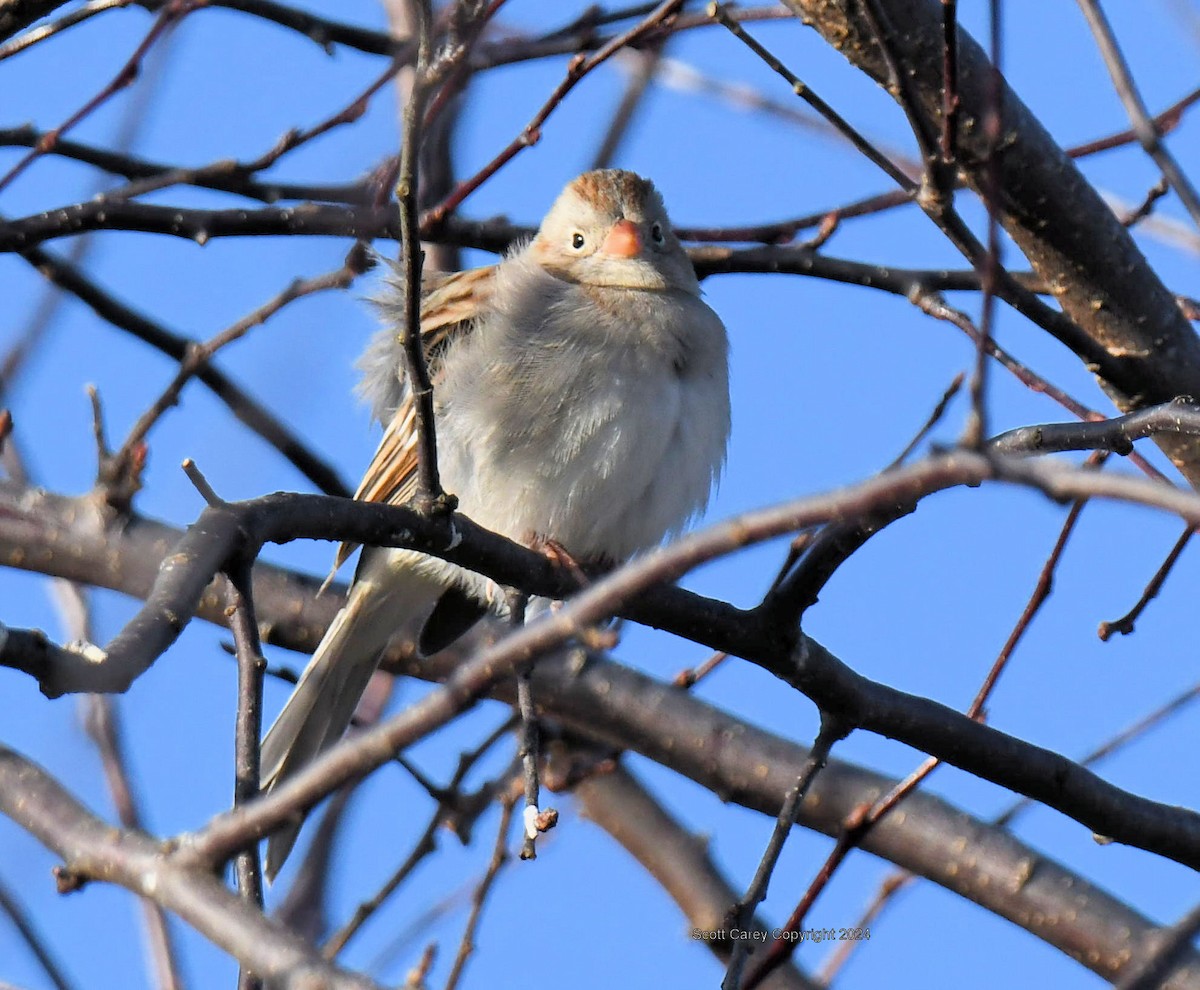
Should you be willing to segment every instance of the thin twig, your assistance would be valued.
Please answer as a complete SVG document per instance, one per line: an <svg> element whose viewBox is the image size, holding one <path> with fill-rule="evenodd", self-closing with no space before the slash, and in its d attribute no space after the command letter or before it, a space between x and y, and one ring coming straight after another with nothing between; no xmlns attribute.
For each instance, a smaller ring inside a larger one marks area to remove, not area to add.
<svg viewBox="0 0 1200 990"><path fill-rule="evenodd" d="M709 15L715 18L749 48L770 68L782 77L791 87L794 93L807 103L851 143L854 148L879 168L904 190L911 192L916 189L916 183L873 145L769 51L745 31L738 22L728 15L723 4L711 2L707 8Z"/></svg>
<svg viewBox="0 0 1200 990"><path fill-rule="evenodd" d="M1167 416L1166 410L1182 408L1173 403L1130 414L1131 420L1124 417L1109 420L1050 382L991 340L987 343L988 352L1023 384L1032 391L1044 394L1087 424L1112 422L1114 427L1093 427L1082 424L1063 424L1057 434L1052 426L1050 435L1035 431L1022 432L1023 428L1007 432L991 440L991 447L996 450L1019 449L1031 452L1055 449L1109 449L1123 454L1151 479L1166 480L1162 473L1132 448L1132 440L1137 438L1140 425L1156 431L1159 427L1143 423L1143 414L1156 410L1156 416ZM929 291L917 282L909 292L909 300L927 314L956 326L974 342L980 340L979 331L964 313L948 305L938 293ZM1056 440L1062 441L1057 448L1045 447ZM1087 440L1077 434L1080 429Z"/></svg>
<svg viewBox="0 0 1200 990"><path fill-rule="evenodd" d="M450 973L443 990L453 990L457 987L468 960L475 948L474 941L484 906L498 874L508 859L506 843L516 801L515 795L510 792L501 802L501 814L491 859L484 875L474 891L471 908Z"/></svg>
<svg viewBox="0 0 1200 990"><path fill-rule="evenodd" d="M1165 177L1160 177L1159 181L1149 189L1141 204L1121 217L1122 224L1127 227L1133 227L1151 215L1157 202L1169 192L1169 185Z"/></svg>
<svg viewBox="0 0 1200 990"><path fill-rule="evenodd" d="M729 654L723 651L715 651L705 661L695 667L683 669L672 678L672 685L687 690L694 686L720 666L729 658Z"/></svg>
<svg viewBox="0 0 1200 990"><path fill-rule="evenodd" d="M69 28L85 21L98 14L110 9L124 7L134 2L134 0L91 0L80 7L57 19L46 24L39 25L0 45L0 62L56 35Z"/></svg>
<svg viewBox="0 0 1200 990"><path fill-rule="evenodd" d="M760 607L771 614L786 628L797 624L839 567L871 537L912 510L912 505L903 503L890 507L885 514L837 521L820 528L802 533L792 543ZM889 471L900 467L942 418L948 405L961 386L964 376L960 373L951 383L923 424L902 451L884 470Z"/></svg>
<svg viewBox="0 0 1200 990"><path fill-rule="evenodd" d="M982 293L981 312L974 367L969 388L971 403L962 441L967 446L978 447L988 434L988 412L986 398L989 363L989 345L993 338L999 273L1003 264L999 217L1002 182L999 157L1003 115L1001 103L1003 98L1001 0L991 0L989 17L991 57L986 89L986 106L982 123L985 140L985 162L981 190L987 212L986 253L981 264L976 265L980 273Z"/></svg>
<svg viewBox="0 0 1200 990"><path fill-rule="evenodd" d="M938 153L938 137L927 130L923 118L917 111L918 102L909 75L901 65L892 46L893 26L880 0L862 0L862 13L872 33L884 65L887 91L900 106L908 121L921 153L923 168L921 185L923 197L940 198L951 188L953 169L949 163L943 161Z"/></svg>
<svg viewBox="0 0 1200 990"><path fill-rule="evenodd" d="M1158 129L1150 119L1149 114L1110 24L1098 0L1077 0L1089 25L1119 97L1131 122L1133 130L1146 153L1152 158L1187 210L1194 223L1200 228L1200 196L1174 157L1161 139Z"/></svg>
<svg viewBox="0 0 1200 990"><path fill-rule="evenodd" d="M980 687L967 712L968 717L981 718L986 704L1016 648L1052 591L1055 573L1069 540L1075 529L1087 499L1078 499L1073 502L1049 555L1040 572L1034 588L1021 614ZM1107 455L1099 452L1088 457L1087 466L1099 468L1103 463Z"/></svg>
<svg viewBox="0 0 1200 990"><path fill-rule="evenodd" d="M759 906L766 897L768 885L789 834L794 826L804 799L817 775L826 765L832 746L847 735L851 727L822 711L820 728L803 770L779 811L772 833L752 880L742 897L730 908L727 927L741 931L746 930ZM742 985L742 974L748 955L748 947L742 939L735 946L731 954L721 986L723 990L738 990Z"/></svg>
<svg viewBox="0 0 1200 990"><path fill-rule="evenodd" d="M949 404L958 393L962 386L965 376L961 371L952 379L928 417L901 452L884 470L889 470L899 466L905 462L934 429L944 416Z"/></svg>
<svg viewBox="0 0 1200 990"><path fill-rule="evenodd" d="M631 124L658 70L663 50L663 44L653 44L644 49L630 52L635 60L624 92L590 164L589 169L598 169L610 167L621 144L628 132Z"/></svg>
<svg viewBox="0 0 1200 990"><path fill-rule="evenodd" d="M87 698L85 713L85 727L99 754L107 786L118 817L123 827L140 831L145 828L129 774L116 699L103 695L92 695ZM156 901L148 897L139 897L145 936L157 986L167 990L175 990L183 985L179 968L178 955L166 914Z"/></svg>
<svg viewBox="0 0 1200 990"><path fill-rule="evenodd" d="M159 842L138 829L118 828L96 816L41 767L9 748L0 746L0 813L12 819L65 861L56 872L60 891L68 892L91 880L117 884L154 901L183 920L247 966L282 986L307 984L337 990L382 990L377 982L328 964L305 940L246 904L209 871L189 869L177 863Z"/></svg>
<svg viewBox="0 0 1200 990"><path fill-rule="evenodd" d="M1199 681L1158 708L1139 719L1078 760L1079 766L1090 767L1129 745L1200 697ZM870 926L894 896L918 878L914 874L902 869L892 873L882 881L870 903L855 924L856 928ZM817 977L824 986L831 985L836 972L843 966L851 954L861 943L847 942L842 944L821 969ZM1035 806L1035 802L1022 797L991 821L997 827L1008 828L1013 820L1023 812Z"/></svg>
<svg viewBox="0 0 1200 990"><path fill-rule="evenodd" d="M537 143L541 135L541 129L548 118L580 80L621 49L659 30L680 8L683 0L665 0L634 27L615 37L589 56L577 56L569 63L566 75L518 136L475 175L462 182L438 205L425 213L422 219L422 228L434 231L470 195L521 151Z"/></svg>
<svg viewBox="0 0 1200 990"><path fill-rule="evenodd" d="M419 152L431 54L430 22L432 14L429 0L415 0L412 6L417 24L418 50L414 77L402 121L402 143L396 192L399 205L404 326L398 328L404 356L407 386L412 398L416 424L419 493L427 510L441 504L443 499L437 461L436 429L433 408L433 389L425 359L420 323L422 258L418 212Z"/></svg>
<svg viewBox="0 0 1200 990"><path fill-rule="evenodd" d="M851 927L858 929L871 929L884 910L906 886L910 885L915 879L914 875L903 870L899 870L888 875L880 884L871 900ZM865 944L865 940L848 940L839 942L834 950L826 959L815 975L818 985L827 988L832 986L839 971L843 968L854 952Z"/></svg>
<svg viewBox="0 0 1200 990"><path fill-rule="evenodd" d="M1134 742L1200 697L1200 681L1181 692L1153 711L1141 717L1080 758L1078 762L1080 766L1091 767ZM995 825L1007 828L1018 815L1033 806L1028 798L1020 798L992 820Z"/></svg>
<svg viewBox="0 0 1200 990"><path fill-rule="evenodd" d="M464 796L460 789L470 771L513 726L516 719L508 717L477 746L460 756L454 775L446 787L440 789L428 788L438 803L425 829L406 858L372 897L358 905L352 917L328 939L322 950L326 958L334 959L366 922L403 883L423 859L437 849L436 836L439 829L448 824L465 840L476 818L490 803L495 792L501 785L499 781L508 782L511 778L507 771L495 782L485 784L476 795Z"/></svg>
<svg viewBox="0 0 1200 990"><path fill-rule="evenodd" d="M7 885L0 879L0 909L9 919L51 982L57 990L74 990L73 986L52 950L38 931L27 911Z"/></svg>
<svg viewBox="0 0 1200 990"><path fill-rule="evenodd" d="M221 506L225 501L219 497L206 477L192 458L185 458L181 463L181 468L190 481L209 506Z"/></svg>
<svg viewBox="0 0 1200 990"><path fill-rule="evenodd" d="M941 0L943 11L943 82L941 155L948 165L956 158L955 145L957 136L960 102L958 91L957 0Z"/></svg>
<svg viewBox="0 0 1200 990"><path fill-rule="evenodd" d="M134 424L120 448L111 458L103 473L102 481L116 503L126 503L139 486L135 466L147 434L167 410L177 403L184 386L206 366L217 351L242 337L253 328L262 324L291 303L306 296L333 289L345 289L364 269L367 255L357 244L349 253L344 264L334 271L318 276L296 280L266 303L203 343L189 346L174 377L159 396Z"/></svg>
<svg viewBox="0 0 1200 990"><path fill-rule="evenodd" d="M801 930L809 910L851 851L859 845L868 832L917 789L942 762L931 755L918 768L881 798L868 806L862 806L848 818L835 846L818 871L786 923L785 931L795 933ZM1086 499L1077 499L1073 505L1037 581L1027 604L966 712L967 717L977 720L981 719L987 702L1019 641L1050 594L1053 578L1068 540L1074 530ZM758 986L767 975L790 958L797 943L789 938L776 938L761 963L741 986L746 990ZM1104 455L1094 456L1093 460L1102 461Z"/></svg>
<svg viewBox="0 0 1200 990"><path fill-rule="evenodd" d="M1162 137L1177 128L1182 121L1184 113L1200 100L1200 88L1199 86L1151 119L1151 123L1157 133ZM1072 158L1087 157L1105 151L1131 144L1138 140L1138 134L1132 129L1128 129L1068 148L1065 152Z"/></svg>
<svg viewBox="0 0 1200 990"><path fill-rule="evenodd" d="M1158 594L1189 541L1195 533L1195 529L1189 526L1185 528L1158 569L1148 582L1138 600L1128 612L1116 620L1103 621L1099 624L1098 633L1100 639L1106 642L1115 632L1124 635L1132 634L1136 622L1150 603Z"/></svg>
<svg viewBox="0 0 1200 990"><path fill-rule="evenodd" d="M230 627L233 631L238 665L238 697L235 724L235 745L234 806L239 806L257 797L260 789L260 739L262 727L263 678L266 664L262 654L252 592L251 562L246 560L231 568L229 575ZM235 863L238 890L243 898L261 911L263 904L262 868L257 845L238 852ZM239 973L239 990L259 990L263 983L244 966Z"/></svg>
<svg viewBox="0 0 1200 990"><path fill-rule="evenodd" d="M0 179L0 192L4 189L30 165L50 148L57 139L90 115L114 95L131 84L138 78L140 63L152 46L174 25L198 6L197 0L170 0L163 7L151 28L110 82L60 125L50 131Z"/></svg>
<svg viewBox="0 0 1200 990"><path fill-rule="evenodd" d="M211 364L205 362L195 375L245 426L275 449L323 493L348 497L352 492L331 466L315 454L306 444L253 397ZM190 348L200 346L198 342L174 333L123 303L102 289L73 265L40 248L20 252L22 257L50 282L73 295L102 319L178 361L184 360Z"/></svg>
<svg viewBox="0 0 1200 990"><path fill-rule="evenodd" d="M519 737L518 756L521 762L524 792L522 860L536 859L536 840L539 834L538 821L541 814L539 806L540 783L539 779L540 733L532 690L531 669L527 668L518 672L516 680L517 688L517 705L519 716ZM510 624L516 629L524 624L528 595L514 588L507 595L510 614Z"/></svg>
<svg viewBox="0 0 1200 990"><path fill-rule="evenodd" d="M739 897L718 866L706 836L694 834L665 808L661 800L621 761L614 759L609 750L572 739L564 743L554 755L547 778L551 788L570 787L584 816L605 831L657 881L687 919L689 929L707 933L720 931L727 922L728 909ZM770 927L763 918L754 915L737 939L703 938L703 945L725 964L739 940L765 941ZM794 966L780 972L772 990L819 990L818 986ZM554 763L568 765L562 771Z"/></svg>

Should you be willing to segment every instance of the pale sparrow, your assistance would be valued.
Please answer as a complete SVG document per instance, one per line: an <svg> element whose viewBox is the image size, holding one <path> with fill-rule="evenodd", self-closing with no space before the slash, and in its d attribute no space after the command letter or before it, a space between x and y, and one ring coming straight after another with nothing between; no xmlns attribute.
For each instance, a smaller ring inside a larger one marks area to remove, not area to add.
<svg viewBox="0 0 1200 990"><path fill-rule="evenodd" d="M587 172L570 183L549 211L535 238L493 266L449 275L432 272L424 281L420 328L434 385L439 468L445 489L458 496L459 510L486 528L529 545L554 544L582 564L615 564L656 545L704 509L724 460L730 424L726 332L718 316L703 302L694 270L671 228L660 195L649 181L624 170ZM262 786L271 788L340 738L389 638L400 632L416 637L423 653L447 644L503 596L489 579L413 551L368 548L363 552L346 604L334 620L262 747ZM381 304L385 325L364 354L362 391L386 430L356 498L402 504L416 493L415 422L395 328L403 322L401 286L393 279ZM277 874L298 833L298 825L271 836L266 866L269 878Z"/></svg>

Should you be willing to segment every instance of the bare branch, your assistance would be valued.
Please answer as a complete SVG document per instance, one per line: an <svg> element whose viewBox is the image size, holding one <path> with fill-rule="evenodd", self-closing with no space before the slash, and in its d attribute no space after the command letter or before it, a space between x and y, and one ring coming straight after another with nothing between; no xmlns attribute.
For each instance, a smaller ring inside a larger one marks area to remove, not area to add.
<svg viewBox="0 0 1200 990"><path fill-rule="evenodd" d="M728 925L728 909L739 896L715 866L705 837L689 833L624 765L619 763L603 772L589 774L572 788L584 814L608 833L660 883L687 918L689 926L706 934L721 932ZM815 990L816 984L795 967L783 967L766 983L770 990ZM710 937L702 943L721 960L729 959L731 941ZM757 932L765 942L768 927L760 917L749 917L744 930Z"/></svg>
<svg viewBox="0 0 1200 990"><path fill-rule="evenodd" d="M276 449L321 491L331 495L348 496L351 492L332 467L309 449L307 445L256 400L210 363L204 361L196 372L197 379L207 386L230 410L238 420ZM22 257L32 265L51 283L71 293L106 321L179 361L184 361L191 347L200 346L197 342L172 332L106 293L74 266L37 247L21 253Z"/></svg>
<svg viewBox="0 0 1200 990"><path fill-rule="evenodd" d="M1195 224L1200 228L1200 196L1172 154L1162 141L1159 132L1153 123L1109 22L1098 0L1077 0L1091 29L1117 92L1132 124L1132 129L1143 148L1158 166L1163 175L1187 210Z"/></svg>
<svg viewBox="0 0 1200 990"><path fill-rule="evenodd" d="M450 973L445 984L445 990L456 990L467 962L475 948L474 939L486 900L500 871L508 860L506 845L516 799L515 794L509 793L501 799L501 813L492 855L484 874L473 894L471 908Z"/></svg>
<svg viewBox="0 0 1200 990"><path fill-rule="evenodd" d="M1000 156L1001 187L1000 220L1036 270L1052 287L1065 313L1087 340L1061 337L1083 360L1094 365L1123 410L1160 403L1181 395L1200 395L1200 343L1124 228L1011 89L1002 88L1003 133L1013 135ZM906 26L889 39L910 72L906 79L914 98L907 110L936 129L942 101L943 12L940 0L879 0L892 23ZM960 123L958 135L959 162L973 188L983 188L990 162L980 124L986 112L990 62L973 39L960 29L958 36ZM846 0L830 3L813 0L786 0L788 7L807 20L857 66L881 81L887 78L887 68L859 3ZM1174 462L1194 480L1200 479L1200 440L1163 438L1163 445Z"/></svg>
<svg viewBox="0 0 1200 990"><path fill-rule="evenodd" d="M629 669L593 656L582 670L572 662L540 663L535 673L535 687L547 716L598 742L633 749L735 802L774 817L808 757L804 749L723 714L687 693L667 688ZM864 848L959 892L1023 926L1107 976L1126 965L1129 954L1155 925L1040 854L923 794L915 794L906 805L905 826L885 821L864 839ZM107 530L88 512L86 499L72 499L0 485L0 551L9 558L5 537L17 536L22 562L67 577L94 581L142 598L149 592L157 565L178 541L179 532L134 516L119 530ZM273 643L312 651L337 607L334 595L315 598L318 582L259 564L255 577L256 602ZM834 760L815 783L812 800L802 808L801 824L834 835L855 805L871 801L892 786L893 781ZM444 679L462 660L452 652L439 659L408 663L402 670L421 678ZM211 621L227 623L224 595L210 589L201 601L202 614ZM746 765L769 768L765 776L745 774ZM508 703L513 699L502 681L495 692ZM1033 860L1039 867L1031 878L1026 870ZM910 828L922 837L920 842L909 841Z"/></svg>
<svg viewBox="0 0 1200 990"><path fill-rule="evenodd" d="M1134 630L1134 625L1151 601L1157 596L1176 563L1195 532L1195 528L1187 527L1179 537L1159 568L1151 578L1138 600L1128 612L1116 620L1101 622L1098 629L1099 638L1106 642L1113 634L1130 635Z"/></svg>
<svg viewBox="0 0 1200 990"><path fill-rule="evenodd" d="M196 0L168 0L150 29L126 62L109 83L60 125L49 132L0 179L0 192L5 188L62 135L89 116L118 92L132 83L139 73L141 62L153 45L178 21L196 9Z"/></svg>
<svg viewBox="0 0 1200 990"><path fill-rule="evenodd" d="M4 0L0 5L0 40L6 39L46 16L65 4L68 0Z"/></svg>
<svg viewBox="0 0 1200 990"><path fill-rule="evenodd" d="M106 782L122 827L143 832L144 827L128 770L128 763L123 743L116 699L103 695L90 695L85 698L85 724L100 756ZM178 954L165 913L160 905L150 897L139 897L149 953L157 986L165 990L175 990L183 985L178 964Z"/></svg>
<svg viewBox="0 0 1200 990"><path fill-rule="evenodd" d="M4 912L19 934L56 990L73 990L73 985L67 977L63 968L36 928L28 913L5 883L0 880L0 911Z"/></svg>
<svg viewBox="0 0 1200 990"><path fill-rule="evenodd" d="M804 768L780 809L773 831L752 880L745 893L731 906L728 917L730 928L744 932L752 922L753 915L766 897L769 882L782 853L784 844L798 817L801 807L817 776L827 763L832 746L846 736L850 728L835 717L829 717L822 711L819 733L810 751ZM721 990L736 990L743 985L742 973L747 959L749 946L745 940L739 940L730 954Z"/></svg>
<svg viewBox="0 0 1200 990"><path fill-rule="evenodd" d="M566 76L518 136L474 176L460 183L449 196L422 217L422 227L435 229L472 193L522 150L535 144L540 138L542 125L579 81L621 49L652 33L677 12L682 0L665 0L634 27L610 40L589 57L577 57L569 64Z"/></svg>
<svg viewBox="0 0 1200 990"><path fill-rule="evenodd" d="M93 879L115 883L150 898L176 914L260 976L295 990L311 987L316 979L326 986L348 990L381 990L374 982L331 966L302 939L270 920L224 888L208 871L183 869L156 842L139 832L117 829L93 815L47 773L12 750L0 746L0 810L65 861L58 874L59 889L66 893Z"/></svg>
<svg viewBox="0 0 1200 990"><path fill-rule="evenodd" d="M238 700L235 724L235 742L234 805L238 806L256 798L260 787L260 761L259 744L262 728L262 703L263 677L266 665L262 653L251 587L251 564L246 561L230 570L230 627L234 634L238 668ZM261 911L263 906L262 867L257 847L241 850L238 855L235 868L239 893L246 903ZM239 975L239 990L258 990L262 983L244 967Z"/></svg>

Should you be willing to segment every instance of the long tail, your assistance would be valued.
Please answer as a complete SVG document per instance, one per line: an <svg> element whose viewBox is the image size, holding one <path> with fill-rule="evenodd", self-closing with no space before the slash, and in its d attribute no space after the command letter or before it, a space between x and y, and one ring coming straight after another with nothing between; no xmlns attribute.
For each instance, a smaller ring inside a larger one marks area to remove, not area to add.
<svg viewBox="0 0 1200 990"><path fill-rule="evenodd" d="M268 791L290 777L339 740L350 723L359 700L377 666L382 651L392 636L424 621L447 586L445 576L427 566L397 559L399 555L385 551L373 554L360 567L347 602L328 629L287 703L264 739L261 752L262 789ZM269 837L265 869L268 879L273 881L292 849L302 825L301 821L284 826Z"/></svg>

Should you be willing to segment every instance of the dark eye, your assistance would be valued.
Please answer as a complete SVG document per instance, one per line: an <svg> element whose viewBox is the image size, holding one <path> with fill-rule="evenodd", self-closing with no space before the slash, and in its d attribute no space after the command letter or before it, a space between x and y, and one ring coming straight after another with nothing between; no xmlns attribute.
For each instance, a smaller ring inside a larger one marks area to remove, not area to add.
<svg viewBox="0 0 1200 990"><path fill-rule="evenodd" d="M586 240L583 234L579 232L575 232L572 237L572 247L576 250L581 250L585 247Z"/></svg>
<svg viewBox="0 0 1200 990"><path fill-rule="evenodd" d="M662 224L656 221L651 227L651 236L654 242L661 245L664 241L664 234Z"/></svg>

